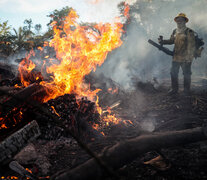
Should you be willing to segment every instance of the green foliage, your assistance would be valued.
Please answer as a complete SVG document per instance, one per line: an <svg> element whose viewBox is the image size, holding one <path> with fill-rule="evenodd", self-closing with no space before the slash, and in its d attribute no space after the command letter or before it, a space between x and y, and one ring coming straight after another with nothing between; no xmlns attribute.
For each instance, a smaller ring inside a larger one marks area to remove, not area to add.
<svg viewBox="0 0 207 180"><path fill-rule="evenodd" d="M24 20L24 24L25 24L27 25L22 28L26 31L31 31L32 25L33 23L31 17L30 19L26 19Z"/></svg>
<svg viewBox="0 0 207 180"><path fill-rule="evenodd" d="M1 53L7 56L14 52L14 43L15 37L13 35L7 34L6 35L0 36L0 53Z"/></svg>
<svg viewBox="0 0 207 180"><path fill-rule="evenodd" d="M33 26L32 25L33 23L31 18L29 19L25 19L24 22L25 26L23 28L24 34L25 34L27 39L32 37L34 34L32 31Z"/></svg>
<svg viewBox="0 0 207 180"><path fill-rule="evenodd" d="M48 28L48 31L44 33L43 38L44 36L44 39L48 40L46 39L51 39L52 38L54 33L52 29L53 28Z"/></svg>
<svg viewBox="0 0 207 180"><path fill-rule="evenodd" d="M66 16L67 16L72 9L73 8L71 8L67 6L59 10L55 9L55 10L47 16L50 17L50 21L47 25L49 26L48 31L46 32L42 35L40 35L40 32L42 28L41 24L36 24L33 28L33 23L31 18L29 19L25 19L24 22L24 26L17 29L13 28L13 32L11 32L11 28L12 27L8 26L8 21L3 22L1 23L0 21L0 53L4 54L7 56L11 54L12 53L17 52L22 49L31 50L29 49L35 48L39 46L43 46L45 40L46 41L52 38L53 34L53 30L50 26L53 21L56 21L56 25L58 26L62 26Z"/></svg>
<svg viewBox="0 0 207 180"><path fill-rule="evenodd" d="M14 29L13 28L15 35L15 39L14 43L15 45L14 50L16 50L14 51L19 50L24 47L24 44L26 40L27 35L26 31L24 31L22 27L18 27L20 28L18 30Z"/></svg>
<svg viewBox="0 0 207 180"><path fill-rule="evenodd" d="M65 7L64 7L60 10L55 9L53 12L48 15L48 17L52 18L51 19L49 23L46 25L50 26L52 22L55 22L53 21L57 22L56 25L58 26L62 26L66 16L67 16L72 9L72 8L67 6Z"/></svg>
<svg viewBox="0 0 207 180"><path fill-rule="evenodd" d="M11 35L10 30L11 27L8 25L8 21L7 21L0 23L0 53L5 54L3 55L8 55L13 52L13 44L14 36Z"/></svg>
<svg viewBox="0 0 207 180"><path fill-rule="evenodd" d="M3 22L1 23L0 21L0 36L5 36L10 34L10 28L12 28L8 25L8 21Z"/></svg>

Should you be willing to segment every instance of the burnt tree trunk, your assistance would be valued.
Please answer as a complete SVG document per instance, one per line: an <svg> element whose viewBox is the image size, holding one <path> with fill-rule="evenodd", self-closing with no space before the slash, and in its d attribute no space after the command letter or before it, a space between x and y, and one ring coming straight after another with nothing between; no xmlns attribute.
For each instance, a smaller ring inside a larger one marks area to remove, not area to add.
<svg viewBox="0 0 207 180"><path fill-rule="evenodd" d="M148 135L143 135L124 142L118 143L112 147L103 151L99 156L105 163L115 170L116 170L129 163L139 156L149 151L158 150L162 148L167 148L175 146L178 146L199 141L206 140L207 138L207 127L203 128L199 127L199 128L177 131L157 133L152 134ZM79 166L73 169L67 169L60 172L52 176L52 179L59 180L64 180L68 179L72 180L95 179L100 179L105 176L106 173L97 165L96 161L92 158Z"/></svg>

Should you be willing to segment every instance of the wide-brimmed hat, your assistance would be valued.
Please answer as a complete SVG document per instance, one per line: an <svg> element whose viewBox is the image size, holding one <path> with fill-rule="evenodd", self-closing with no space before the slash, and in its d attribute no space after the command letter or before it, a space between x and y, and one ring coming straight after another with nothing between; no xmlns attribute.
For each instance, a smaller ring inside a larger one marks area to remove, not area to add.
<svg viewBox="0 0 207 180"><path fill-rule="evenodd" d="M177 18L181 17L185 19L187 23L189 20L186 16L187 15L183 13L179 13L174 19L175 22Z"/></svg>

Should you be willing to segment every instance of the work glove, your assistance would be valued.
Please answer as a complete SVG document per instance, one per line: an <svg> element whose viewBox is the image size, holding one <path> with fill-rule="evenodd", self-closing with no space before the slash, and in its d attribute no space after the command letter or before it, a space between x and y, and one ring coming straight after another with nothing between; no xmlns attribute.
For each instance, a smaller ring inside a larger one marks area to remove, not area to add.
<svg viewBox="0 0 207 180"><path fill-rule="evenodd" d="M158 43L161 45L163 45L163 39L159 37L158 39Z"/></svg>

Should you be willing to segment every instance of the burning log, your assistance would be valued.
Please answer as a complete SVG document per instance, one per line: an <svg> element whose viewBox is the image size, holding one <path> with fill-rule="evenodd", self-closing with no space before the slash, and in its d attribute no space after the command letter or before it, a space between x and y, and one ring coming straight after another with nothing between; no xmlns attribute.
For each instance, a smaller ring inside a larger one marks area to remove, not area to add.
<svg viewBox="0 0 207 180"><path fill-rule="evenodd" d="M178 146L199 141L206 140L207 138L207 127L199 127L197 128L185 130L168 132L156 133L148 135L143 135L124 142L119 143L108 149L104 150L102 154L98 155L100 159L104 160L105 163L109 165L115 170L120 168L126 164L130 163L136 158L142 154L151 151L158 150L162 148L167 148L175 146ZM64 180L68 179L72 180L93 179L100 179L104 176L104 172L96 163L95 159L91 159L77 167L71 170L69 169L64 170L52 176L52 179L59 180Z"/></svg>
<svg viewBox="0 0 207 180"><path fill-rule="evenodd" d="M69 128L78 136L84 136L84 134L87 134L88 138L94 137L101 138L104 136L99 132L93 128L93 119L99 118L99 114L93 112L95 108L95 103L82 99L79 105L77 104L76 99L74 95L66 95L50 101L43 105L49 106L48 109L54 108L53 111L57 111L54 109L57 109L60 114L55 114L66 120L60 121L62 126L63 124L65 130L65 125ZM18 92L14 96L9 93L7 94L11 96L7 101L2 104L1 116L4 116L11 112L14 108L24 104L25 103L33 107L37 107L41 109L43 107L36 101L37 97L40 102L46 91L45 91L44 87L36 83L31 85ZM40 120L40 127L43 118L44 120L43 124L49 120L40 113L34 112L37 121ZM6 93L3 89L2 93ZM56 126L61 124L56 123ZM82 105L82 109L80 108ZM1 88L0 91L1 92Z"/></svg>
<svg viewBox="0 0 207 180"><path fill-rule="evenodd" d="M32 98L30 97L34 97L34 95L41 91L42 92L44 92L44 88L40 85L35 83L21 90L8 99L7 101L2 104L2 108L1 112L2 110L1 116L5 116L8 113L13 109L16 107L17 107L30 99Z"/></svg>
<svg viewBox="0 0 207 180"><path fill-rule="evenodd" d="M0 143L0 163L1 165L6 164L10 161L13 156L14 156L24 147L30 142L35 139L40 135L40 132L39 127L36 121L32 121L32 122L28 124L21 129L10 136Z"/></svg>
<svg viewBox="0 0 207 180"><path fill-rule="evenodd" d="M9 165L10 168L14 171L21 175L21 176L25 178L29 178L33 180L38 180L38 178L32 174L32 173L28 171L16 161L12 161Z"/></svg>

